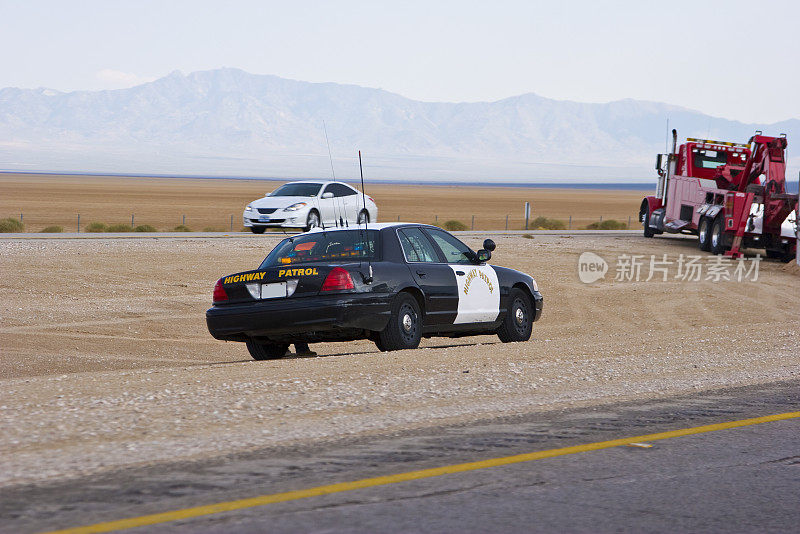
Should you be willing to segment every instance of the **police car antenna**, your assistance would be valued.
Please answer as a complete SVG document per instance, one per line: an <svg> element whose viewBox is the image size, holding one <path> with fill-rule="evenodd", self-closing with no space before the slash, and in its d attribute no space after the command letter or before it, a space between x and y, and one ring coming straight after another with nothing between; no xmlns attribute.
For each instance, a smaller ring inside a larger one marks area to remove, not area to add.
<svg viewBox="0 0 800 534"><path fill-rule="evenodd" d="M362 199L363 209L366 211L365 193L364 180L362 160L361 151L358 151L360 174L362 190ZM373 275L372 270L371 261L368 260L369 272L369 277L365 280L368 284L372 281ZM366 232L368 229L368 219L370 215L366 214L364 220L364 231ZM367 232L365 233L364 244L365 248L367 246L369 237ZM368 252L366 248L364 252Z"/></svg>
<svg viewBox="0 0 800 534"><path fill-rule="evenodd" d="M326 125L325 121L323 119L323 127L326 140L326 143L329 154L329 158L332 172L332 176L333 182L337 182L335 175L334 167L332 157ZM343 222L341 215L341 209L339 209L338 219L336 213L334 213L335 224L338 226L344 226ZM337 204L335 200L333 201L334 211L337 211ZM324 223L323 226L324 229Z"/></svg>

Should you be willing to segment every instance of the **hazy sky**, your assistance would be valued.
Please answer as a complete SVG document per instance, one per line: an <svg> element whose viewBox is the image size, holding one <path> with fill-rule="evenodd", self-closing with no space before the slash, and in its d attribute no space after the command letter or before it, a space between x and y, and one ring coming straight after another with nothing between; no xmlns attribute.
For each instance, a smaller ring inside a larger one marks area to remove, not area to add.
<svg viewBox="0 0 800 534"><path fill-rule="evenodd" d="M0 1L0 86L48 87L60 90L120 88L156 78L178 69L185 73L225 66L307 81L329 81L379 87L411 98L432 101L489 101L529 92L556 99L597 102L631 98L672 103L722 117L751 122L771 122L800 116L800 1L702 1L564 1L406 2L176 1Z"/></svg>

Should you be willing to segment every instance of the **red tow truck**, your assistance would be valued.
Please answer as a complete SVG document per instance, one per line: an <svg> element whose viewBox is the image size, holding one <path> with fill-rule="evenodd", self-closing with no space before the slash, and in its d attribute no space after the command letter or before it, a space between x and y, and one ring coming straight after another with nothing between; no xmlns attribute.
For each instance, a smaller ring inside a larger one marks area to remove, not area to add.
<svg viewBox="0 0 800 534"><path fill-rule="evenodd" d="M798 227L798 194L787 194L785 177L787 140L785 134L775 137L764 136L759 130L746 144L689 138L677 148L677 131L672 129L672 153L657 155L656 168L659 175L656 195L643 198L639 211L645 238L666 232L698 235L699 249L738 258L743 248L765 249L767 257L787 262L797 257Z"/></svg>

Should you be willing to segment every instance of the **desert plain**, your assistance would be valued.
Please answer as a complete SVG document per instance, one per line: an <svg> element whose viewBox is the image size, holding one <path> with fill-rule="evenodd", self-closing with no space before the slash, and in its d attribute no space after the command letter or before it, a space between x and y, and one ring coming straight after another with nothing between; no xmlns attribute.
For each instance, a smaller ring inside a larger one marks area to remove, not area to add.
<svg viewBox="0 0 800 534"><path fill-rule="evenodd" d="M242 212L246 204L277 188L284 181L262 180L56 175L0 173L0 219L7 217L22 218L26 232L38 232L49 226L61 226L64 232L77 232L79 214L81 232L92 222L129 225L133 214L134 225L150 225L161 231L169 231L181 223L195 231L242 231ZM635 225L643 195L643 191L526 188L522 187L481 187L460 185L374 184L367 182L365 191L378 203L378 222L402 221L444 224L447 220L456 220L471 228L478 230L504 230L508 215L508 230L524 229L524 202L532 204L531 218L544 217L561 220L568 228L577 229L592 223L610 219Z"/></svg>

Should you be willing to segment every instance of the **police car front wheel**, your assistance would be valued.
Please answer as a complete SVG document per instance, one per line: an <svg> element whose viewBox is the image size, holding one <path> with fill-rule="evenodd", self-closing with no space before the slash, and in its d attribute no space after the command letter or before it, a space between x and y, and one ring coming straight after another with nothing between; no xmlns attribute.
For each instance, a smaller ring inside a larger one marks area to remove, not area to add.
<svg viewBox="0 0 800 534"><path fill-rule="evenodd" d="M508 311L502 324L497 332L498 336L503 343L527 341L530 337L532 332L532 305L531 300L525 292L517 288L513 288L509 296L509 304Z"/></svg>
<svg viewBox="0 0 800 534"><path fill-rule="evenodd" d="M418 348L421 339L422 329L421 313L419 305L414 297L407 293L401 293L396 296L391 307L391 316L389 322L384 330L379 332L376 344L380 350L387 351Z"/></svg>

